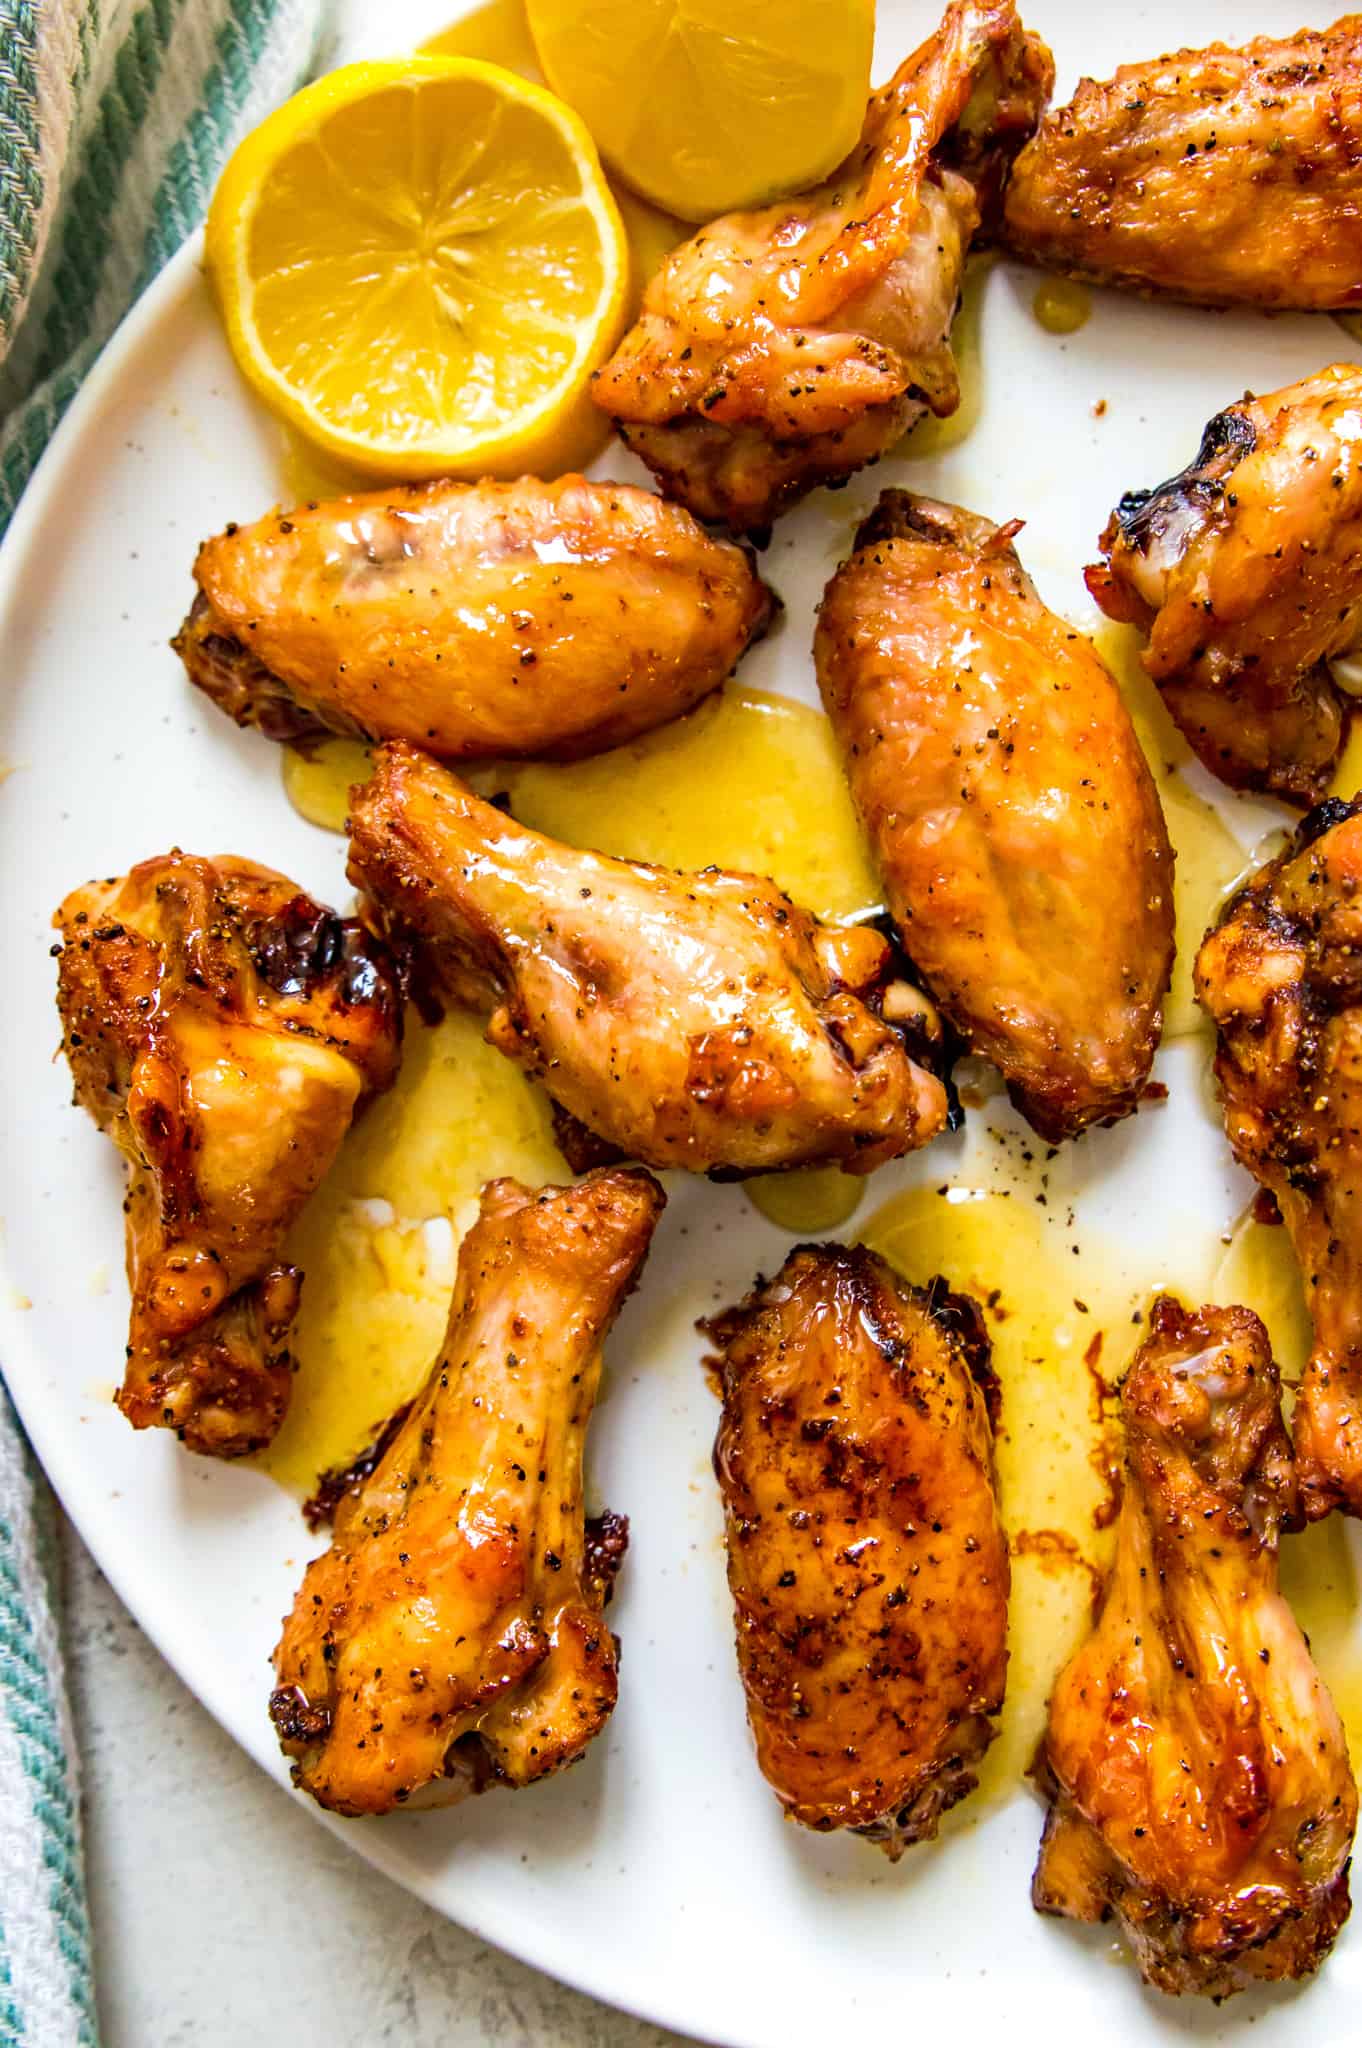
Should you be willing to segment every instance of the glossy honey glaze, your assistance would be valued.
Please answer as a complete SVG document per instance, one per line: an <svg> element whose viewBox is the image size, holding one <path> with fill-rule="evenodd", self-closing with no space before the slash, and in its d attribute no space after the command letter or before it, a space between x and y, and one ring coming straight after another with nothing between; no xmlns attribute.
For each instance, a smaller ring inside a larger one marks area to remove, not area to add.
<svg viewBox="0 0 1362 2048"><path fill-rule="evenodd" d="M919 1188L885 1203L854 1232L918 1285L939 1274L983 1304L1003 1397L997 1452L999 1495L1013 1553L1008 1689L1000 1733L982 1766L979 1795L959 1810L961 1822L1011 1790L1035 1753L1054 1676L1083 1633L1114 1544L1110 1471L1121 1455L1116 1386L1143 1333L1143 1320L1154 1294L1170 1290L1189 1302L1241 1300L1263 1314L1288 1372L1300 1363L1304 1311L1284 1229L1246 1224L1228 1250L1215 1239L1179 1229L1176 1248L1140 1259L1041 1206L1024 1189ZM1338 1516L1282 1542L1282 1581L1344 1719L1355 1763L1362 1763L1362 1640L1353 1563L1344 1519Z"/></svg>

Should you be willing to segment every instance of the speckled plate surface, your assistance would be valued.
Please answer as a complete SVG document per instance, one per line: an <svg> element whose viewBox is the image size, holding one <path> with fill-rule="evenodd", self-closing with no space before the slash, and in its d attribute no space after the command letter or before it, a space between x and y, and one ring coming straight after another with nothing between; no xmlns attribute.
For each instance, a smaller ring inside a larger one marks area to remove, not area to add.
<svg viewBox="0 0 1362 2048"><path fill-rule="evenodd" d="M63 1500L121 1595L205 1704L275 1778L287 1778L266 1717L267 1657L312 1542L292 1501L260 1474L191 1458L166 1436L134 1436L108 1402L124 1341L119 1168L112 1149L71 1106L52 1002L49 913L69 887L175 844L260 857L331 901L344 897L342 846L288 808L269 744L234 729L190 690L166 643L184 608L195 541L279 496L278 437L234 375L191 245L145 298L106 354L52 445L0 555L0 751L0 921L9 949L1 1103L0 1355L25 1422ZM581 1767L531 1793L339 1829L356 1851L477 1932L609 2001L737 2048L795 2048L895 2033L1034 2041L1097 2026L1105 2039L1251 2036L1258 2044L1355 2039L1362 1994L1362 1929L1347 1931L1317 1985L1215 2009L1154 1999L1113 1956L1112 1937L1037 1919L1027 1897L1041 1814L1020 1782L959 1809L940 1840L892 1867L865 1845L787 1827L752 1764L734 1658L710 1449L716 1415L692 1321L778 1263L789 1243L736 1189L675 1183L644 1282L610 1342L610 1385L590 1442L595 1489L633 1517L633 1545L612 1620L624 1643L622 1697L609 1731ZM1116 495L1181 467L1208 416L1248 385L1267 390L1350 351L1326 318L1209 315L1094 294L1092 318L1067 339L1044 333L1030 314L1036 276L999 262L983 290L983 410L969 435L938 457L889 461L838 495L820 494L781 523L765 567L789 607L784 628L744 666L747 682L812 701L812 608L858 517L891 479L1027 522L1020 549L1049 603L1091 624L1080 572ZM1051 1188L1096 1242L1214 1241L1247 1199L1208 1106L1205 1044L1189 1038L1159 1056L1169 1102L1055 1160ZM1032 0L1025 16L1055 47L1060 83L1190 41L1296 28L1301 0L1184 0L1103 9L1074 0ZM871 1204L912 1183L984 1185L1020 1168L988 1132L1012 1127L997 1100L963 1134L876 1178ZM877 77L930 27L935 4L881 0ZM1216 797L1238 840L1251 846L1276 813ZM635 477L634 464L614 450L599 473Z"/></svg>

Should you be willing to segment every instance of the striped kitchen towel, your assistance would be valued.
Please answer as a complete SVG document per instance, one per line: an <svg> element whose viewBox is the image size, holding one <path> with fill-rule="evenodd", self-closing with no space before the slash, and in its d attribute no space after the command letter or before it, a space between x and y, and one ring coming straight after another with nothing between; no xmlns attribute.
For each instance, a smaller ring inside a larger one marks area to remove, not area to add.
<svg viewBox="0 0 1362 2048"><path fill-rule="evenodd" d="M315 56L325 0L0 0L0 534L47 440L91 364L124 312L203 217L218 169L238 139L306 76Z"/></svg>
<svg viewBox="0 0 1362 2048"><path fill-rule="evenodd" d="M304 78L315 57L325 0L0 0L0 533L7 524L29 475L81 380L124 312L199 221L221 163L240 137ZM0 2045L13 2048L96 2048L97 2032L80 1844L78 1781L52 1595L49 1498L0 1385Z"/></svg>

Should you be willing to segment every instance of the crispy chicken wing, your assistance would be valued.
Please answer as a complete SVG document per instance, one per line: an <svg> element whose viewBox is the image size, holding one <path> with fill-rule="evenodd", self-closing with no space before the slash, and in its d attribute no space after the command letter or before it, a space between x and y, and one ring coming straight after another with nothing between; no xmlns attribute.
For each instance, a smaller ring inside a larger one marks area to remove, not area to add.
<svg viewBox="0 0 1362 2048"><path fill-rule="evenodd" d="M1229 1137L1236 1156L1277 1199L1306 1283L1315 1339L1292 1422L1305 1510L1314 1519L1337 1505L1362 1516L1362 800L1324 803L1300 825L1293 843L1237 893L1202 946L1196 969L1197 995L1217 1029L1216 1073Z"/></svg>
<svg viewBox="0 0 1362 2048"><path fill-rule="evenodd" d="M1306 807L1325 793L1346 736L1347 704L1327 664L1362 642L1362 367L1340 362L1295 385L1233 405L1208 422L1195 462L1157 489L1129 493L1120 501L1100 540L1106 561L1087 570L1088 587L1107 615L1145 628L1151 637L1143 660L1177 722L1205 765L1233 787L1261 790Z"/></svg>
<svg viewBox="0 0 1362 2048"><path fill-rule="evenodd" d="M1362 302L1362 16L1351 14L1326 31L1303 30L1287 39L1260 38L1237 50L1221 45L1121 67L1108 83L1084 78L1069 105L1051 109L1016 162L1005 201L1005 235L1016 251L1051 267L1110 285L1212 305L1240 304L1322 310Z"/></svg>
<svg viewBox="0 0 1362 2048"><path fill-rule="evenodd" d="M1054 78L1049 52L1017 22L1014 0L953 0L939 28L870 101L857 150L826 183L797 198L716 220L667 258L648 287L640 319L593 382L594 397L669 493L704 518L725 520L734 530L760 532L786 506L820 483L841 481L884 452L924 413L950 414L960 398L949 340L965 254L984 213L992 214L1011 154L1035 125Z"/></svg>
<svg viewBox="0 0 1362 2048"><path fill-rule="evenodd" d="M1245 1308L1204 1308L1195 1314L1164 1298L1125 1382L1126 1480L1114 1564L1095 1627L1058 1678L1035 1771L1052 1804L1032 1888L1037 1909L1091 1922L1118 1915L1147 1981L1166 1991L1225 1996L1255 1981L1302 1977L1319 1966L1349 1911L1348 1865L1358 1803L1342 1725L1277 1582L1278 1535L1296 1509L1291 1453L1280 1415L1278 1376L1261 1322Z"/></svg>
<svg viewBox="0 0 1362 2048"><path fill-rule="evenodd" d="M52 920L61 933L58 1001L77 1098L124 1153L130 1173L125 1210L131 1314L125 1378L116 1402L135 1427L170 1426L193 1450L231 1457L259 1448L273 1437L289 1400L292 1365L287 1344L302 1275L278 1258L285 1232L333 1160L360 1101L390 1084L397 1065L401 1012L387 949L352 920L340 920L273 871L236 858L204 860L176 852L69 894Z"/></svg>
<svg viewBox="0 0 1362 2048"><path fill-rule="evenodd" d="M940 1816L975 1786L974 1767L993 1738L1005 1688L1009 1561L994 1497L988 1342L976 1304L943 1288L913 1289L865 1247L803 1245L740 1306L702 1326L719 1346L724 1409L713 1458L725 1505L729 1581L735 1603L738 1655L760 1767L791 1817L818 1831L849 1827L877 1841L892 1858L936 1833Z"/></svg>
<svg viewBox="0 0 1362 2048"><path fill-rule="evenodd" d="M955 507L889 490L857 536L857 551L834 575L822 602L814 652L823 699L842 746L855 799L877 857L903 945L943 1010L972 1048L996 1064L1033 1127L1053 1141L1133 1110L1156 1050L1173 952L1172 855L1156 791L1116 684L1086 639L1041 604L1010 543L1016 526L999 527Z"/></svg>
<svg viewBox="0 0 1362 2048"><path fill-rule="evenodd" d="M678 716L718 687L771 617L774 600L741 548L706 534L685 511L635 487L568 478L403 486L268 516L246 528L231 527L201 547L194 569L200 593L175 642L192 680L237 721L284 740L333 732L373 739L404 738L445 759L494 756L574 757L605 750Z"/></svg>
<svg viewBox="0 0 1362 2048"><path fill-rule="evenodd" d="M325 1807L347 1815L382 1814L420 1793L424 1804L447 1803L492 1784L525 1786L578 1759L609 1718L617 1694L617 1646L601 1615L626 1532L617 1517L609 1550L588 1554L583 1515L582 1449L600 1378L602 1342L644 1259L664 1196L647 1172L613 1170L568 1188L528 1189L509 1179L485 1188L479 1217L462 1244L447 1334L428 1381L374 1470L339 1508L332 1547L309 1566L276 1650L271 1714L297 1783Z"/></svg>
<svg viewBox="0 0 1362 2048"><path fill-rule="evenodd" d="M352 795L350 875L399 945L421 941L423 962L441 996L489 1015L488 1040L544 1083L562 1109L619 1153L654 1166L739 1174L825 1161L862 1173L925 1142L943 1127L947 1106L942 1080L914 1059L883 1010L924 1020L924 1059L935 1015L913 989L888 982L892 950L872 928L826 928L764 879L713 868L688 875L565 847L518 824L413 749L395 743L379 750L375 777Z"/></svg>

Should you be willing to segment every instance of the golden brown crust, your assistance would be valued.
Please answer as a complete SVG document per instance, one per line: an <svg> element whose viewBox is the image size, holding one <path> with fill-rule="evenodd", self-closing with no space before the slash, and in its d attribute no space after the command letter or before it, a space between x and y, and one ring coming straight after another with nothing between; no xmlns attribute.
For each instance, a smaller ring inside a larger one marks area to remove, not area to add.
<svg viewBox="0 0 1362 2048"><path fill-rule="evenodd" d="M964 257L983 213L991 213L1010 156L1034 126L1054 76L1049 52L1019 26L1013 0L951 0L940 26L870 101L858 148L825 184L791 200L713 221L666 259L649 284L640 318L593 381L593 396L669 493L706 519L723 519L736 531L760 532L784 508L819 483L841 481L889 449L927 409L947 415L959 404L958 376L949 344Z"/></svg>
<svg viewBox="0 0 1362 2048"><path fill-rule="evenodd" d="M973 1768L992 1739L1005 1685L1009 1558L994 1499L986 1340L977 1307L936 1283L930 1291L908 1288L880 1258L862 1247L802 1246L740 1306L702 1326L718 1345L724 1408L714 1458L723 1497L739 1660L760 1767L791 1817L816 1830L850 1827L880 1843L892 1858L936 1832L940 1816L977 1783Z"/></svg>
<svg viewBox="0 0 1362 2048"><path fill-rule="evenodd" d="M607 1721L617 1694L617 1646L601 1615L626 1537L619 1518L588 1547L582 1506L582 1450L599 1380L603 1338L636 1279L665 1199L655 1180L641 1170L610 1170L569 1188L529 1189L509 1179L487 1184L479 1218L462 1243L446 1339L424 1388L372 1471L340 1501L331 1548L309 1566L277 1647L271 1713L296 1783L324 1806L347 1815L384 1813L418 1795L436 1804L494 1784L522 1787L576 1760Z"/></svg>
<svg viewBox="0 0 1362 2048"><path fill-rule="evenodd" d="M1277 1582L1277 1535L1295 1516L1296 1490L1276 1371L1262 1324L1244 1308L1188 1310L1161 1300L1125 1383L1126 1479L1114 1566L1094 1629L1057 1680L1035 1775L1052 1803L1032 1889L1037 1909L1088 1921L1118 1915L1147 1980L1164 1990L1224 1997L1254 1982L1301 1977L1319 1967L1349 1911L1348 1864L1358 1805L1343 1729Z"/></svg>
<svg viewBox="0 0 1362 2048"><path fill-rule="evenodd" d="M1302 1269L1315 1338L1292 1421L1305 1508L1313 1519L1337 1506L1362 1515L1362 1048L1362 799L1324 803L1302 823L1292 843L1235 895L1201 948L1196 967L1197 996L1217 1027L1216 1073L1228 1135L1238 1160L1275 1196Z"/></svg>
<svg viewBox="0 0 1362 2048"><path fill-rule="evenodd" d="M1040 603L1004 529L953 506L888 490L824 595L814 646L822 697L843 749L852 791L879 864L902 944L943 1010L971 1048L997 1066L1032 1125L1052 1141L1128 1114L1135 1108L1157 1047L1173 951L1172 854L1154 785L1117 686L1086 639Z"/></svg>
<svg viewBox="0 0 1362 2048"><path fill-rule="evenodd" d="M1362 16L1353 14L1322 31L1304 29L1287 39L1259 38L1236 50L1222 43L1120 68L1107 83L1084 78L1070 103L1050 110L1016 161L1006 197L1004 231L1013 249L1053 268L1102 283L1204 304L1326 309L1362 303Z"/></svg>
<svg viewBox="0 0 1362 2048"><path fill-rule="evenodd" d="M1207 768L1233 787L1265 791L1304 808L1326 793L1347 734L1348 708L1327 664L1362 640L1362 367L1339 362L1290 387L1232 405L1208 422L1197 457L1183 472L1153 490L1126 494L1099 541L1107 560L1087 570L1089 588L1104 612L1148 631L1144 663L1183 732Z"/></svg>
<svg viewBox="0 0 1362 2048"><path fill-rule="evenodd" d="M443 997L488 1015L488 1040L546 1086L563 1110L621 1155L652 1165L732 1175L828 1161L862 1173L925 1142L945 1125L946 1095L939 1076L911 1058L903 1037L878 1014L893 958L887 943L869 927L825 928L763 878L712 869L689 875L571 849L519 825L426 757L395 743L378 751L373 778L352 796L350 873L375 917L399 945L419 944L424 970Z"/></svg>
<svg viewBox="0 0 1362 2048"><path fill-rule="evenodd" d="M53 918L61 936L58 1000L77 1097L128 1160L127 1253L132 1305L126 1373L117 1403L135 1427L170 1426L195 1450L231 1457L260 1447L274 1435L289 1399L292 1363L286 1343L302 1276L277 1258L288 1225L330 1164L360 1099L389 1085L397 1064L401 1006L388 952L354 921L336 918L275 872L238 859L203 860L176 852L70 894Z"/></svg>
<svg viewBox="0 0 1362 2048"><path fill-rule="evenodd" d="M766 629L776 602L741 548L705 533L685 511L635 487L569 477L411 485L275 512L247 527L234 526L202 545L194 567L200 593L174 644L194 682L238 722L284 740L333 732L370 739L403 738L445 759L502 756L570 758L615 746L689 710L724 681L750 641Z"/></svg>

